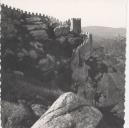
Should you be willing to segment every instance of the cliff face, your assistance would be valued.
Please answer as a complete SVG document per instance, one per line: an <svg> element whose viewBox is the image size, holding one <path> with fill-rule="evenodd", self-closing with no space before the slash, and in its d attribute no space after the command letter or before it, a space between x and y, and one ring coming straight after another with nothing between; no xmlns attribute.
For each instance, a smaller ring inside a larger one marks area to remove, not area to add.
<svg viewBox="0 0 129 128"><path fill-rule="evenodd" d="M96 48L92 48L90 38L89 38L85 41L84 39L84 41L76 50L74 54L74 56L71 62L72 75L73 85L73 89L82 97L83 97L89 101L89 104L94 105L100 107L104 107L116 105L120 101L123 99L124 99L124 72L117 68L118 67L114 66L120 63L116 60L119 58L115 57L112 61L112 55L108 56L109 57L109 61L108 59L103 47Z"/></svg>
<svg viewBox="0 0 129 128"><path fill-rule="evenodd" d="M19 11L15 9L11 9L7 7L3 6L2 7L2 46L2 66L4 70L13 70L11 71L17 70L24 73L24 74L28 76L35 77L40 80L43 81L47 82L53 80L56 76L56 80L57 79L61 77L62 80L68 77L66 76L70 74L69 66L70 58L72 57L73 49L75 49L78 45L82 43L82 37L74 34L70 32L69 27L67 24L63 25L58 21L53 20L52 18L44 15L40 16L41 15L34 15ZM68 80L64 80L65 82L70 81ZM67 87L69 83L66 83Z"/></svg>

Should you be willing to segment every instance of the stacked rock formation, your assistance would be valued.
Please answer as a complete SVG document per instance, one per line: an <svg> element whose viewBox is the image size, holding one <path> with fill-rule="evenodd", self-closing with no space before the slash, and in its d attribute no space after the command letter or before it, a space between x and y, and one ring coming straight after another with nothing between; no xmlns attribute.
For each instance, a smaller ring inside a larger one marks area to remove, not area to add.
<svg viewBox="0 0 129 128"><path fill-rule="evenodd" d="M72 77L72 78L74 82L73 86L73 90L77 92L77 94L86 99L89 100L89 104L95 105L103 107L112 106L118 104L123 98L124 100L124 75L121 75L121 74L118 69L114 67L114 63L113 65L112 62L111 57L108 61L107 58L106 54L105 56L104 50L102 47L93 49L91 43L92 45L92 43L89 37L88 39L85 39L83 43L76 49L73 55L73 60L71 61ZM113 62L115 61L117 63L115 58L114 57Z"/></svg>
<svg viewBox="0 0 129 128"><path fill-rule="evenodd" d="M48 39L48 35L46 31L48 28L46 24L44 23L43 22L41 18L39 17L35 17L37 16L34 17L26 18L27 25L25 25L25 26L30 33L34 38L34 39L39 40L47 40Z"/></svg>

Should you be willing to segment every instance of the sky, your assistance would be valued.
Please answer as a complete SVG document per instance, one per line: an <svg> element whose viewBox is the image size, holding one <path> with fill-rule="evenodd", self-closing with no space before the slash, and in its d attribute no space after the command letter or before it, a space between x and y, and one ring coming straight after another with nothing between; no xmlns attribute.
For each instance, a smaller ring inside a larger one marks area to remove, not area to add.
<svg viewBox="0 0 129 128"><path fill-rule="evenodd" d="M41 13L58 18L59 20L64 21L68 19L69 18L81 18L82 20L82 26L96 26L115 27L126 27L126 16L127 0L1 0L2 2L11 6L22 9L27 11Z"/></svg>

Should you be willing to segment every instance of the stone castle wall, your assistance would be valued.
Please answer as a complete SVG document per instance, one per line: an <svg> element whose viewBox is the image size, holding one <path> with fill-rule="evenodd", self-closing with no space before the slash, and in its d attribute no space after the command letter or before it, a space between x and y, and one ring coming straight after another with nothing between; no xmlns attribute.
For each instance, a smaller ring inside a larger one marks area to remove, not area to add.
<svg viewBox="0 0 129 128"><path fill-rule="evenodd" d="M22 15L25 15L26 17L29 16L27 17L32 16L34 16L44 18L44 17L50 19L50 20L56 22L54 23L58 22L59 24L59 21L61 25L63 23L56 18L51 16L48 16L48 15L41 13L36 13L22 10L21 9L10 6L3 4L0 5L1 7L1 12L4 10L6 10L6 13L11 14L13 14L14 17Z"/></svg>
<svg viewBox="0 0 129 128"><path fill-rule="evenodd" d="M66 22L58 21L60 20L54 17L50 16L49 16L45 14L41 13L37 13L26 11L24 11L18 8L14 8L14 7L3 4L0 5L1 7L1 13L4 9L4 12L6 9L6 13L9 13L6 15L12 15L12 17L19 17L23 15L26 17L36 16L37 17L46 18L52 22L53 23L59 23L61 25L65 23ZM71 31L76 34L80 34L81 32L81 18L72 18L71 23Z"/></svg>
<svg viewBox="0 0 129 128"><path fill-rule="evenodd" d="M81 32L81 18L72 18L71 23L71 31L72 31L77 34L80 34Z"/></svg>

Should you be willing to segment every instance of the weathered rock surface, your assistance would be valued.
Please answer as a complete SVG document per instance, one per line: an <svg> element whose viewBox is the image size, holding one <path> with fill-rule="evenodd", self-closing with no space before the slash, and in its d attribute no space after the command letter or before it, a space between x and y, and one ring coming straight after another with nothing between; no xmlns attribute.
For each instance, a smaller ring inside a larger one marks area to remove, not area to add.
<svg viewBox="0 0 129 128"><path fill-rule="evenodd" d="M84 63L84 61L86 61L90 56L92 52L92 50L91 41L89 39L85 39L83 43L77 47L77 48L74 54L73 59L71 63L71 67L74 73L74 69L77 67L79 67L83 64L81 63Z"/></svg>
<svg viewBox="0 0 129 128"><path fill-rule="evenodd" d="M40 59L38 63L38 67L43 71L46 71L51 69L54 68L56 61L55 63L55 58L52 56L48 54L47 53L46 58L44 58Z"/></svg>
<svg viewBox="0 0 129 128"><path fill-rule="evenodd" d="M36 51L34 50L30 50L29 52L29 56L34 59L37 59L38 57L38 55Z"/></svg>
<svg viewBox="0 0 129 128"><path fill-rule="evenodd" d="M87 102L83 99L80 98L76 95L73 93L69 92L60 96L53 104L45 114L41 116L41 118L31 127L34 128L95 128L99 122L101 120L102 116L101 112L95 108L91 106L87 106Z"/></svg>
<svg viewBox="0 0 129 128"><path fill-rule="evenodd" d="M31 107L34 112L36 116L40 117L45 113L47 109L46 106L39 104L32 104Z"/></svg>
<svg viewBox="0 0 129 128"><path fill-rule="evenodd" d="M88 83L89 75L89 71L91 68L89 64L88 66L85 62L90 58L92 51L91 43L92 43L90 39L85 38L84 42L80 45L79 45L74 53L72 62L71 63L72 74L72 78L74 82L74 85L76 89L75 90L79 96L83 97L84 98L88 101L90 105L94 102L94 98L95 90L93 87L93 83L92 85L89 81Z"/></svg>
<svg viewBox="0 0 129 128"><path fill-rule="evenodd" d="M69 26L58 26L60 27L56 27L54 30L54 32L56 36L67 35L70 31L70 30Z"/></svg>
<svg viewBox="0 0 129 128"><path fill-rule="evenodd" d="M30 127L33 123L33 120L34 122L36 118L37 119L30 110L29 108L28 110L28 107L22 104L18 104L12 103L6 101L2 101L1 109L2 119L1 117L2 121L2 127L5 128L26 128Z"/></svg>
<svg viewBox="0 0 129 128"><path fill-rule="evenodd" d="M80 37L73 37L73 36L69 34L67 38L67 39L69 43L69 44L74 45L78 44L76 45L78 45L82 43L82 38Z"/></svg>
<svg viewBox="0 0 129 128"><path fill-rule="evenodd" d="M91 42L90 38L86 39L85 39L83 43L83 44L80 45L80 47L78 47L79 53L81 55L79 55L82 60L87 60L90 56L92 52L92 40Z"/></svg>
<svg viewBox="0 0 129 128"><path fill-rule="evenodd" d="M43 29L47 29L47 25L42 23L41 24L35 25L28 25L24 26L28 29L27 30L31 31L32 30Z"/></svg>
<svg viewBox="0 0 129 128"><path fill-rule="evenodd" d="M88 76L88 72L89 66L88 66L85 64L84 63L82 67L76 67L73 71L72 77L75 81L82 82L86 81L86 80Z"/></svg>
<svg viewBox="0 0 129 128"><path fill-rule="evenodd" d="M95 103L95 98L94 100L95 94L95 90L92 83L90 81L86 81L88 82L84 82L80 84L82 85L78 86L77 94L82 97L84 97L89 105L94 105Z"/></svg>
<svg viewBox="0 0 129 128"><path fill-rule="evenodd" d="M63 44L66 40L67 39L63 36L61 36L56 39L56 40L60 42L60 44Z"/></svg>
<svg viewBox="0 0 129 128"><path fill-rule="evenodd" d="M39 40L42 39L40 40L44 40L48 39L48 35L46 31L47 30L33 30L35 31L30 31L30 33L35 39Z"/></svg>
<svg viewBox="0 0 129 128"><path fill-rule="evenodd" d="M44 40L48 39L48 35L46 31L47 29L48 31L48 27L47 24L43 22L41 18L37 16L33 16L25 19L26 23L26 25L23 25L30 33L36 40Z"/></svg>
<svg viewBox="0 0 129 128"><path fill-rule="evenodd" d="M36 22L40 22L41 20L41 18L37 16L32 16L34 17L26 18L27 23L28 22L29 23Z"/></svg>

